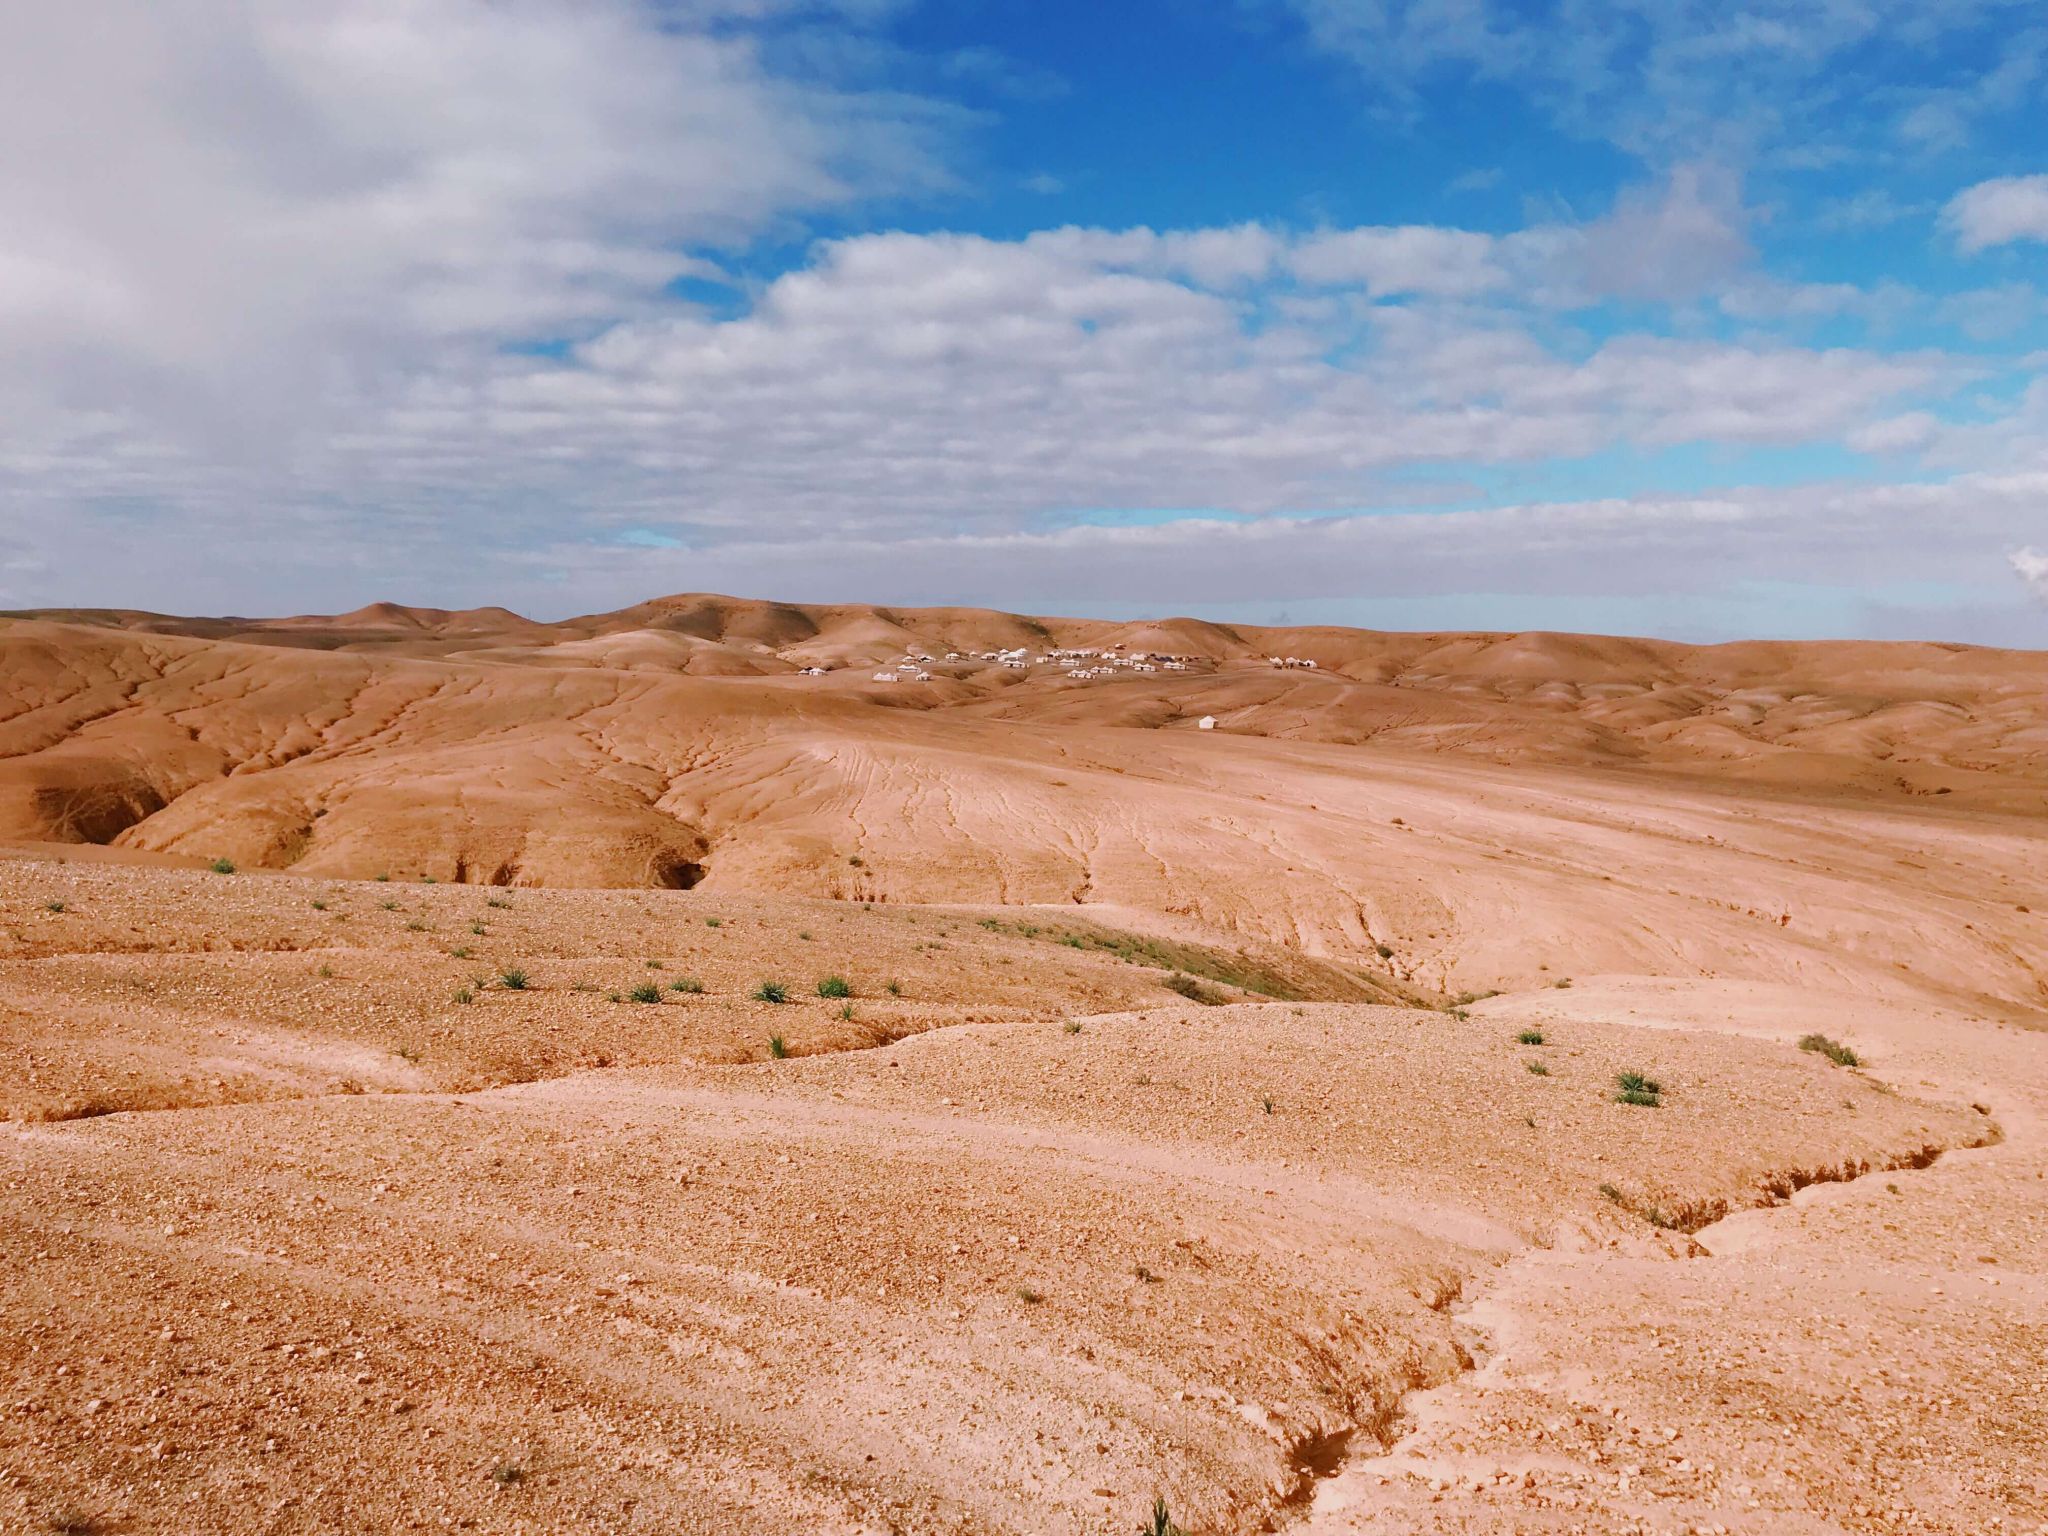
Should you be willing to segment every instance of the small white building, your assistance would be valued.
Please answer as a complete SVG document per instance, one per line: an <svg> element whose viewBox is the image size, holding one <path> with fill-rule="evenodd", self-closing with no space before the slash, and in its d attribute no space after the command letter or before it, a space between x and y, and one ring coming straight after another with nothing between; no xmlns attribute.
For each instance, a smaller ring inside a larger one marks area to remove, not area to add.
<svg viewBox="0 0 2048 1536"><path fill-rule="evenodd" d="M1209 731L1216 728L1216 718L1212 715L1205 715L1196 723L1199 730Z"/></svg>

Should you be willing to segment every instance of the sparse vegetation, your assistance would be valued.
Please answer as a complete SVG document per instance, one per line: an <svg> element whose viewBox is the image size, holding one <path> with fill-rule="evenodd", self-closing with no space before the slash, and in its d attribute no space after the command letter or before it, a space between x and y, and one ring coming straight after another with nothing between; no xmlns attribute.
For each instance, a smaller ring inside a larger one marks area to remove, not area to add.
<svg viewBox="0 0 2048 1536"><path fill-rule="evenodd" d="M1077 1035L1083 1032L1083 1024L1077 1020L1068 1020L1063 1026L1064 1032L1070 1035Z"/></svg>
<svg viewBox="0 0 2048 1536"><path fill-rule="evenodd" d="M1186 1536L1185 1531L1171 1520L1167 1503L1163 1497L1155 1497L1153 1508L1148 1521L1140 1527L1139 1536Z"/></svg>
<svg viewBox="0 0 2048 1536"><path fill-rule="evenodd" d="M1531 1075L1546 1076L1550 1075L1550 1070L1545 1062L1537 1059L1525 1060L1525 1068Z"/></svg>
<svg viewBox="0 0 2048 1536"><path fill-rule="evenodd" d="M1381 960L1391 960L1394 956L1395 952L1390 945L1378 942L1375 946L1375 953Z"/></svg>
<svg viewBox="0 0 2048 1536"><path fill-rule="evenodd" d="M1264 1113L1269 1116L1273 1115L1275 1111L1275 1101L1269 1093L1261 1096L1260 1102Z"/></svg>
<svg viewBox="0 0 2048 1536"><path fill-rule="evenodd" d="M331 979L335 974L331 965L324 963L317 968L316 975L323 979Z"/></svg>
<svg viewBox="0 0 2048 1536"><path fill-rule="evenodd" d="M1615 1081L1618 1091L1615 1097L1617 1103L1646 1107L1661 1107L1662 1085L1656 1080L1636 1071L1625 1071L1617 1074Z"/></svg>
<svg viewBox="0 0 2048 1536"><path fill-rule="evenodd" d="M470 924L470 932L476 936L484 936L487 931L487 925L480 921Z"/></svg>
<svg viewBox="0 0 2048 1536"><path fill-rule="evenodd" d="M1809 1033L1798 1040L1799 1050L1821 1054L1837 1066L1846 1067L1856 1067L1861 1065L1861 1057L1851 1048L1820 1033Z"/></svg>
<svg viewBox="0 0 2048 1536"><path fill-rule="evenodd" d="M208 868L214 873L224 875L231 875L236 873L236 866L233 861L225 857L219 857L212 861Z"/></svg>
<svg viewBox="0 0 2048 1536"><path fill-rule="evenodd" d="M893 979L886 983L885 989L891 997L901 997L903 989L901 983Z"/></svg>
<svg viewBox="0 0 2048 1536"><path fill-rule="evenodd" d="M459 946L450 950L451 957L459 959L467 959L471 957L472 951L468 946Z"/></svg>
<svg viewBox="0 0 2048 1536"><path fill-rule="evenodd" d="M404 925L405 931L418 932L426 931L426 923L415 919L409 921Z"/></svg>
<svg viewBox="0 0 2048 1536"><path fill-rule="evenodd" d="M452 995L452 1001L457 1004L462 1005L472 1004L475 1000L475 994L469 987L465 986L457 989Z"/></svg>
<svg viewBox="0 0 2048 1536"><path fill-rule="evenodd" d="M64 913L67 909L66 903L61 900L51 900L44 903L45 910L54 914Z"/></svg>
<svg viewBox="0 0 2048 1536"><path fill-rule="evenodd" d="M495 1467L491 1475L494 1482L503 1487L511 1487L524 1481L525 1474L519 1466L508 1464L502 1464Z"/></svg>
<svg viewBox="0 0 2048 1536"><path fill-rule="evenodd" d="M494 897L487 899L487 907L495 909L510 909L511 903L505 899Z"/></svg>
<svg viewBox="0 0 2048 1536"><path fill-rule="evenodd" d="M1163 983L1170 990L1192 1001L1205 1005L1216 1005L1226 1001L1221 995L1192 977L1180 972L1173 972Z"/></svg>
<svg viewBox="0 0 2048 1536"><path fill-rule="evenodd" d="M842 977L834 975L821 979L817 985L817 992L820 997L834 999L844 999L852 996L852 990L849 983Z"/></svg>
<svg viewBox="0 0 2048 1536"><path fill-rule="evenodd" d="M669 982L669 990L676 993L694 995L703 993L705 989L702 982L694 978L680 978Z"/></svg>
<svg viewBox="0 0 2048 1536"><path fill-rule="evenodd" d="M327 909L327 904L324 900L314 899L311 903L311 907L317 911L323 911Z"/></svg>
<svg viewBox="0 0 2048 1536"><path fill-rule="evenodd" d="M512 968L501 972L499 979L501 986L507 990L516 991L525 991L529 985L529 975L522 969Z"/></svg>
<svg viewBox="0 0 2048 1536"><path fill-rule="evenodd" d="M378 902L378 906L380 910L388 911L397 910L400 904L394 899L383 899Z"/></svg>
<svg viewBox="0 0 2048 1536"><path fill-rule="evenodd" d="M660 970L664 968L664 963L661 959L651 958L645 961L646 968L654 970Z"/></svg>
<svg viewBox="0 0 2048 1536"><path fill-rule="evenodd" d="M705 926L709 928L716 929L722 927L722 919L715 917L707 917L705 920Z"/></svg>
<svg viewBox="0 0 2048 1536"><path fill-rule="evenodd" d="M773 1034L768 1037L768 1052L771 1059L780 1060L787 1059L790 1053L785 1037L780 1034Z"/></svg>
<svg viewBox="0 0 2048 1536"><path fill-rule="evenodd" d="M1545 1043L1545 1037L1540 1029L1530 1028L1519 1032L1516 1037L1517 1043L1530 1046L1539 1046Z"/></svg>
<svg viewBox="0 0 2048 1536"><path fill-rule="evenodd" d="M632 1002L645 1004L658 1004L661 1000L661 987L651 982L645 982L633 987L628 995Z"/></svg>
<svg viewBox="0 0 2048 1536"><path fill-rule="evenodd" d="M755 1001L773 1004L782 1004L788 1001L787 989L782 983L771 980L764 980L758 984L751 995Z"/></svg>

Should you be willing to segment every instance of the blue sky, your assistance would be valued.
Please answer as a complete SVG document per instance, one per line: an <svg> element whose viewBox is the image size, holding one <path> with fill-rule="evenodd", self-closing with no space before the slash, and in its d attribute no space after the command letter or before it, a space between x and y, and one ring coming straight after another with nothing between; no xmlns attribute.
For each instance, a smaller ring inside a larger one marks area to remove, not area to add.
<svg viewBox="0 0 2048 1536"><path fill-rule="evenodd" d="M1754 0L1744 8L1663 0L1244 0L1213 6L1008 0L217 0L179 16L127 0L114 26L64 6L15 25L27 88L0 102L0 132L27 152L0 190L0 604L113 603L186 611L338 610L377 598L567 615L673 590L1430 627L1550 627L1720 637L1830 634L2048 642L2048 15L2003 0Z"/></svg>

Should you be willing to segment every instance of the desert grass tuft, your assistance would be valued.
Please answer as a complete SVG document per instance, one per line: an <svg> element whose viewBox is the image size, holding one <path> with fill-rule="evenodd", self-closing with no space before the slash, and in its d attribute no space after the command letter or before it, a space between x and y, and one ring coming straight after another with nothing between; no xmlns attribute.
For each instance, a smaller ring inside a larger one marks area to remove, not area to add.
<svg viewBox="0 0 2048 1536"><path fill-rule="evenodd" d="M1516 1038L1518 1044L1533 1046L1539 1046L1545 1043L1545 1037L1540 1029L1530 1028L1519 1032Z"/></svg>
<svg viewBox="0 0 2048 1536"><path fill-rule="evenodd" d="M831 999L846 999L852 996L851 985L842 977L834 975L821 979L817 984L816 990L819 997Z"/></svg>
<svg viewBox="0 0 2048 1536"><path fill-rule="evenodd" d="M1617 1074L1615 1080L1618 1091L1614 1099L1617 1103L1645 1107L1661 1107L1662 1085L1656 1080L1636 1071L1625 1071Z"/></svg>
<svg viewBox="0 0 2048 1536"><path fill-rule="evenodd" d="M771 1059L780 1060L788 1059L790 1053L785 1037L779 1034L773 1034L768 1037L768 1052Z"/></svg>
<svg viewBox="0 0 2048 1536"><path fill-rule="evenodd" d="M1821 1054L1836 1065L1843 1067L1856 1067L1862 1064L1859 1055L1851 1048L1822 1034L1810 1033L1800 1038L1798 1045L1800 1050Z"/></svg>
<svg viewBox="0 0 2048 1536"><path fill-rule="evenodd" d="M523 991L528 989L530 982L528 975L523 969L513 968L501 972L499 982L504 989L514 991Z"/></svg>

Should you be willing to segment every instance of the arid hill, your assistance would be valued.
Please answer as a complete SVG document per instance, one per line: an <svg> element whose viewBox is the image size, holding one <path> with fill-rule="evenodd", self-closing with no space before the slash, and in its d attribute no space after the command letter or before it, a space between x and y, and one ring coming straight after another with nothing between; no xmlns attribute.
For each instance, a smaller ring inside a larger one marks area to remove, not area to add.
<svg viewBox="0 0 2048 1536"><path fill-rule="evenodd" d="M194 620L87 611L0 619L0 1530L85 1532L605 1531L714 1536L1134 1536L1158 1510L1185 1536L1708 1532L1968 1536L2048 1525L2048 656L1931 645L1684 645L1557 635L1400 635L683 598L563 623L378 605L334 618Z"/></svg>

